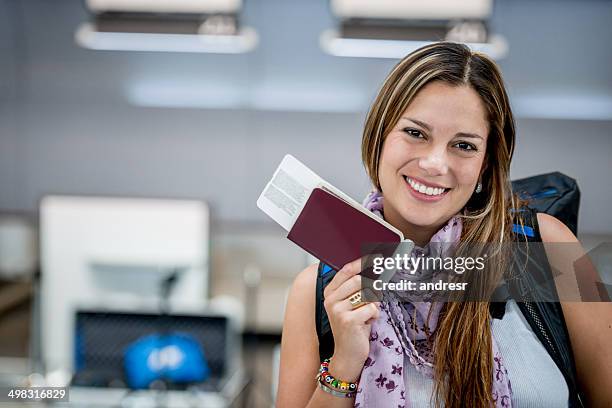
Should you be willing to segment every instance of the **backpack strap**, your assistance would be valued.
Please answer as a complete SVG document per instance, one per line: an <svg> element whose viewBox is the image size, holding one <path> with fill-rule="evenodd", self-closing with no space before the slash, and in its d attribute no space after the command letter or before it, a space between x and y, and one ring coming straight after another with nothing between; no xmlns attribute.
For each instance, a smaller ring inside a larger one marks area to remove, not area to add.
<svg viewBox="0 0 612 408"><path fill-rule="evenodd" d="M531 266L530 270L537 270L540 275L537 282L530 281L531 277L529 273L519 277L518 282L511 282L511 292L522 289L522 287L544 286L545 293L551 293L550 300L538 302L517 300L517 304L526 320L563 375L568 385L570 397L569 407L584 407L577 383L577 375L570 340L563 313L558 297L551 269L542 242L536 209L526 207L520 211L520 218L516 217L517 221L522 220L513 224L513 231L516 235L516 242L527 241L527 245L534 243L531 247L528 261L538 268Z"/></svg>
<svg viewBox="0 0 612 408"><path fill-rule="evenodd" d="M511 210L513 213L513 218L512 231L515 235L515 240L521 239L530 242L541 242L541 238L539 230L539 225L537 221L537 214L535 210L529 207L523 207L516 210Z"/></svg>
<svg viewBox="0 0 612 408"><path fill-rule="evenodd" d="M327 314L324 307L324 289L331 281L335 275L336 271L329 266L322 262L320 262L318 268L316 286L315 325L319 342L319 353L320 361L329 358L333 355L334 347L334 340Z"/></svg>

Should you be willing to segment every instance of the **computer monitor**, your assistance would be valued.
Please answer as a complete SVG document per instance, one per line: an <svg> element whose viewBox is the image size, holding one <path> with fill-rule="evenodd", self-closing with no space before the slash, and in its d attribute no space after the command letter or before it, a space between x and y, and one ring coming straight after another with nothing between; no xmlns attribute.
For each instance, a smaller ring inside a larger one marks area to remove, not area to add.
<svg viewBox="0 0 612 408"><path fill-rule="evenodd" d="M124 358L126 349L135 342L149 335L180 334L189 336L199 344L204 353L206 363L211 373L205 381L195 384L163 382L168 389L185 389L189 384L203 391L218 391L227 377L232 374L232 358L236 355L235 335L231 334L230 322L227 317L214 315L160 314L135 312L81 311L76 312L74 339L74 363L75 371L72 384L76 386L118 388L126 388L129 384L124 366Z"/></svg>

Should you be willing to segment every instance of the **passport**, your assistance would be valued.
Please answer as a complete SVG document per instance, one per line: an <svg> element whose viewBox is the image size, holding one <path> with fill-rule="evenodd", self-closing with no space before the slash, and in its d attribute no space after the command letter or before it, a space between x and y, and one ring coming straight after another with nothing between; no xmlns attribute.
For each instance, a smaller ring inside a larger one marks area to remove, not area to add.
<svg viewBox="0 0 612 408"><path fill-rule="evenodd" d="M258 207L276 221L288 231L287 238L318 259L336 270L341 269L345 264L364 256L366 247L372 248L372 244L386 243L391 244L406 241L401 231L377 216L340 190L324 180L293 156L286 155L261 194L257 202Z"/></svg>

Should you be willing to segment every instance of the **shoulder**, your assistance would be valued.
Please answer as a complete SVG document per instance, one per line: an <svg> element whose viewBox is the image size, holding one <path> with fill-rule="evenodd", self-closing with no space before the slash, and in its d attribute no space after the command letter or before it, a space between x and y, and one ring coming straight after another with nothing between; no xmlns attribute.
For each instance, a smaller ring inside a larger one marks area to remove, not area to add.
<svg viewBox="0 0 612 408"><path fill-rule="evenodd" d="M555 217L545 213L537 213L537 219L541 237L543 242L577 242L578 240L568 227Z"/></svg>
<svg viewBox="0 0 612 408"><path fill-rule="evenodd" d="M277 406L281 407L288 406L306 406L314 391L316 383L312 381L319 367L318 342L315 325L315 291L317 275L317 264L309 266L297 275L292 285L288 296L282 333L277 400Z"/></svg>
<svg viewBox="0 0 612 408"><path fill-rule="evenodd" d="M304 315L314 315L315 309L315 297L318 264L312 264L299 273L294 280L290 289L287 302L286 316ZM308 319L313 321L314 325L314 319Z"/></svg>
<svg viewBox="0 0 612 408"><path fill-rule="evenodd" d="M588 258L579 264L576 260L584 260L584 250L574 235L561 221L547 214L538 213L537 217L542 241L546 243L578 243L578 245L547 245L546 251L551 264L559 273L555 280L556 285L562 299L566 293L567 299L580 299L583 294L591 294L596 301L561 301L562 311L570 339L571 348L574 356L579 382L591 406L603 406L612 400L612 390L606 383L612 376L612 365L605 362L612 361L612 303L603 300L596 283L601 281L597 271ZM577 273L581 276L581 287L577 288Z"/></svg>
<svg viewBox="0 0 612 408"><path fill-rule="evenodd" d="M296 295L299 298L306 298L314 300L316 285L318 266L318 264L312 264L307 267L298 274L294 280L290 292L290 296Z"/></svg>

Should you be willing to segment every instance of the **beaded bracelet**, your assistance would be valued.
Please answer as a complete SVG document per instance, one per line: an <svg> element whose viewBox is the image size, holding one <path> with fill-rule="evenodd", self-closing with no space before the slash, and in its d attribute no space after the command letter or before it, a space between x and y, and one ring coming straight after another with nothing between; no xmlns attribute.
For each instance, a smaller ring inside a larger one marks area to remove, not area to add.
<svg viewBox="0 0 612 408"><path fill-rule="evenodd" d="M352 397L357 389L357 382L348 382L339 380L333 377L329 372L329 367L330 359L325 359L321 364L317 378L322 385L326 387L341 393L348 394L352 394L351 397Z"/></svg>
<svg viewBox="0 0 612 408"><path fill-rule="evenodd" d="M320 389L336 397L343 398L353 398L356 394L352 392L340 392L333 389L329 387L321 381L318 381L318 385Z"/></svg>

